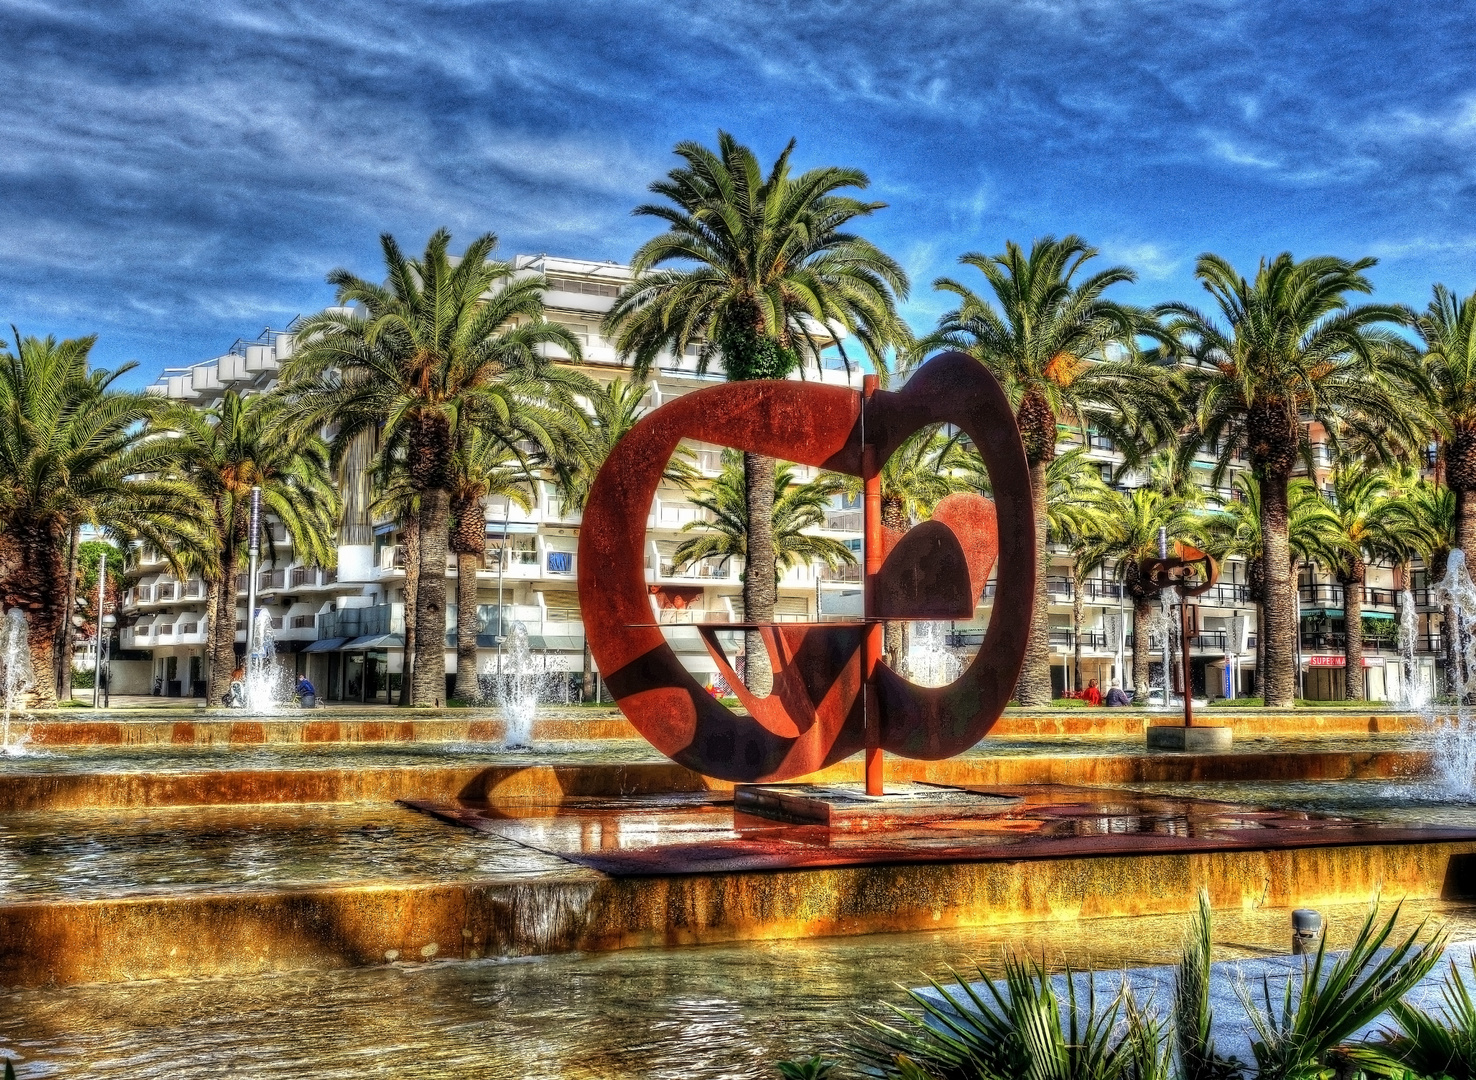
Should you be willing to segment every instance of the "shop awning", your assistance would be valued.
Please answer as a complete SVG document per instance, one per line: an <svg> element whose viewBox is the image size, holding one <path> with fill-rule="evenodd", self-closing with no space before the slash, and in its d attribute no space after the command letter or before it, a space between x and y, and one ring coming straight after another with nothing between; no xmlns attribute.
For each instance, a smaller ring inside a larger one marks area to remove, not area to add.
<svg viewBox="0 0 1476 1080"><path fill-rule="evenodd" d="M369 635L356 638L341 647L341 651L355 651L371 649L404 648L404 639L401 635L393 634L384 634L382 635Z"/></svg>
<svg viewBox="0 0 1476 1080"><path fill-rule="evenodd" d="M305 653L317 653L335 651L348 639L344 638L333 638L319 640L311 643L302 651Z"/></svg>
<svg viewBox="0 0 1476 1080"><path fill-rule="evenodd" d="M582 637L573 635L529 635L529 648L541 651L582 652L584 643Z"/></svg>

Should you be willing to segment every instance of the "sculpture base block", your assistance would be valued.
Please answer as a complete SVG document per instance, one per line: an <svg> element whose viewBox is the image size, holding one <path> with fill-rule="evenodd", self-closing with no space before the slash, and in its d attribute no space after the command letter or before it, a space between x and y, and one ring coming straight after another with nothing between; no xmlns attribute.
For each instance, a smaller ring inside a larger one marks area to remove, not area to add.
<svg viewBox="0 0 1476 1080"><path fill-rule="evenodd" d="M1149 749L1201 752L1229 751L1233 742L1233 730L1227 726L1200 726L1187 727L1181 725L1154 725L1147 728L1147 745Z"/></svg>
<svg viewBox="0 0 1476 1080"><path fill-rule="evenodd" d="M993 816L1022 805L1021 796L986 793L927 783L904 782L891 784L881 796L867 795L862 783L815 784L811 783L737 785L734 790L734 812L780 821L845 828L864 828L888 822L919 822Z"/></svg>

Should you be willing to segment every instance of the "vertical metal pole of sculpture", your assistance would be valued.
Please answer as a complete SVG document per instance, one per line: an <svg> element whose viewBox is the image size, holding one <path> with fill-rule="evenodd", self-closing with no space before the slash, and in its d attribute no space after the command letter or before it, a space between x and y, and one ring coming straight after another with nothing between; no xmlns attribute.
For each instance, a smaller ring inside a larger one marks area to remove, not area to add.
<svg viewBox="0 0 1476 1080"><path fill-rule="evenodd" d="M867 404L880 386L876 375L865 375L863 379L862 425L863 519L864 525L863 554L864 561L863 610L866 623L861 654L865 732L865 782L867 795L878 796L883 795L883 753L881 747L879 702L875 684L876 668L884 649L884 631L882 623L871 618L875 607L875 583L883 562L883 549L881 519L881 466L874 445L866 439L865 412Z"/></svg>
<svg viewBox="0 0 1476 1080"><path fill-rule="evenodd" d="M1191 610L1184 592L1180 589L1182 662L1183 710L1185 728L1193 725L1191 666Z"/></svg>
<svg viewBox="0 0 1476 1080"><path fill-rule="evenodd" d="M107 560L107 552L101 552L99 562L99 584L97 606L95 615L96 645L94 672L94 708L99 708L101 699L101 680L103 668L103 646L105 630L103 625Z"/></svg>
<svg viewBox="0 0 1476 1080"><path fill-rule="evenodd" d="M255 649L257 585L257 578L260 555L260 509L261 491L259 486L252 486L251 491L251 499L248 540L249 544L249 570L247 588L247 625L246 654L248 668Z"/></svg>

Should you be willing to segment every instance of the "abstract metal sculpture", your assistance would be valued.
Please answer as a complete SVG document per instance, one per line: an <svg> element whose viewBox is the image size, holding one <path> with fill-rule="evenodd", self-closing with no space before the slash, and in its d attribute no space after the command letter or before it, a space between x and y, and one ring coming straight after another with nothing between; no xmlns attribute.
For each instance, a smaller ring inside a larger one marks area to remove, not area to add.
<svg viewBox="0 0 1476 1080"><path fill-rule="evenodd" d="M1193 716L1191 670L1191 623L1189 606L1184 601L1190 597L1201 595L1217 583L1219 576L1218 562L1207 553L1184 543L1174 544L1175 554L1170 555L1166 534L1160 529L1160 557L1140 560L1138 569L1140 580L1153 591L1159 592L1171 588L1179 593L1181 614L1181 684L1183 688L1183 713L1185 728L1194 726ZM1164 700L1167 705L1170 677L1166 667Z"/></svg>
<svg viewBox="0 0 1476 1080"><path fill-rule="evenodd" d="M881 751L916 759L942 759L965 751L989 731L1012 693L1025 652L1034 598L1035 533L1028 468L1007 396L981 363L960 353L944 353L923 364L898 392L881 391L869 376L863 392L801 381L733 382L696 391L653 411L619 442L596 477L583 517L579 550L579 594L589 648L612 695L636 729L668 757L703 774L738 782L776 781L808 774L865 749L869 792L881 793ZM682 665L653 617L645 575L645 526L652 500L670 457L684 438L706 442L863 477L866 526L864 616L859 622L698 625L702 639L749 715L737 714L713 698ZM903 534L884 535L880 523L880 471L887 458L915 431L937 423L951 424L972 439L988 470L994 502L970 494L942 499L931 519ZM928 689L909 682L881 661L882 620L971 619L997 557L997 587L987 634L972 664L950 685ZM719 642L720 631L757 629L767 647L775 676L771 694L757 698L738 679Z"/></svg>

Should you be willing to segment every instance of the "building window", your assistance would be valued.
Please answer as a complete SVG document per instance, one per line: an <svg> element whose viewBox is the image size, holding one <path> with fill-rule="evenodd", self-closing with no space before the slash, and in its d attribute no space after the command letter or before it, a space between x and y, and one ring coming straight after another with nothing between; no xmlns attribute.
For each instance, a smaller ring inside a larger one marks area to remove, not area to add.
<svg viewBox="0 0 1476 1080"><path fill-rule="evenodd" d="M573 568L573 555L569 552L562 552L552 551L547 553L547 568L550 573L571 573Z"/></svg>

